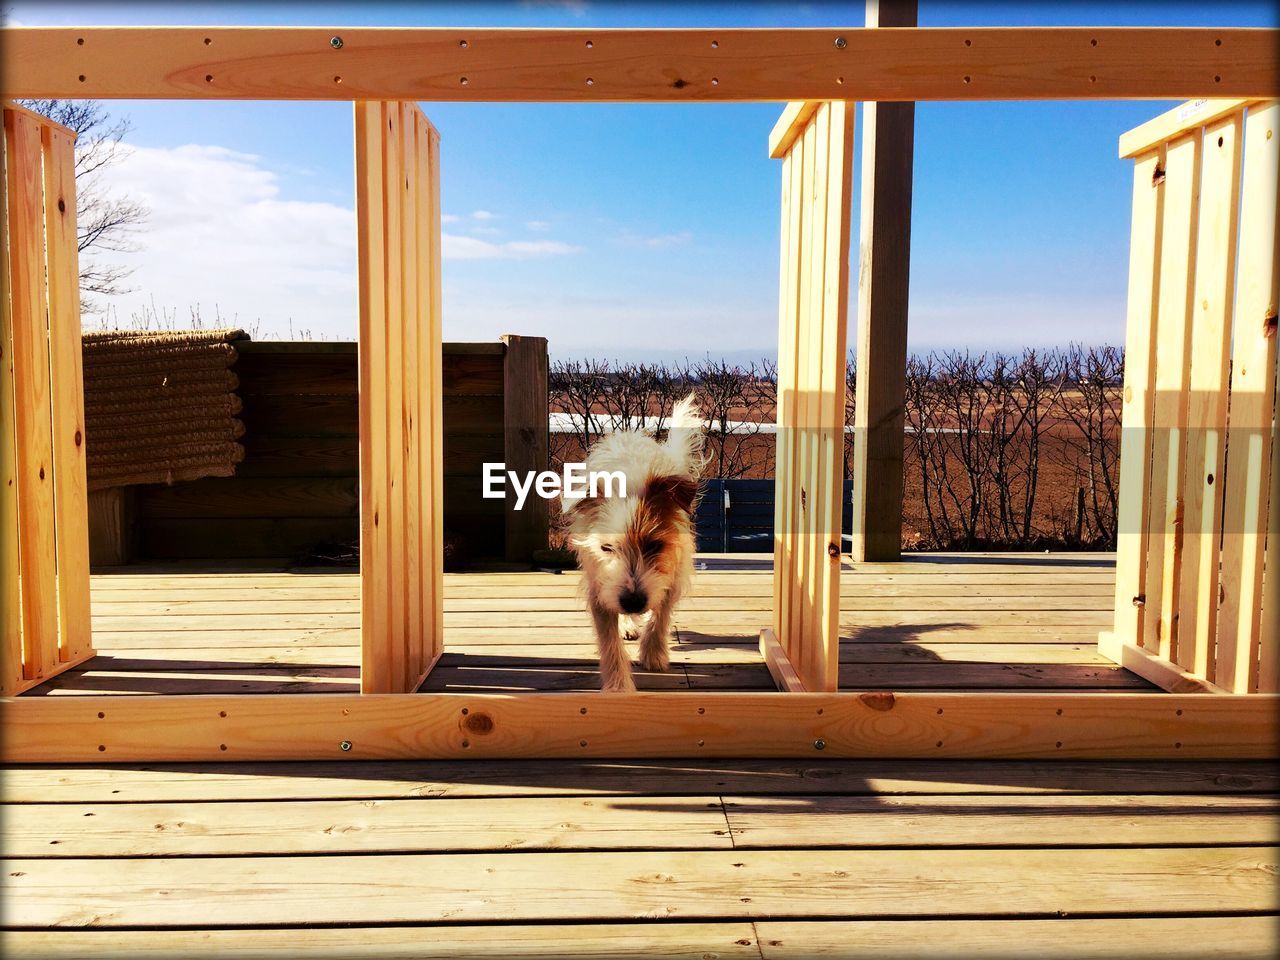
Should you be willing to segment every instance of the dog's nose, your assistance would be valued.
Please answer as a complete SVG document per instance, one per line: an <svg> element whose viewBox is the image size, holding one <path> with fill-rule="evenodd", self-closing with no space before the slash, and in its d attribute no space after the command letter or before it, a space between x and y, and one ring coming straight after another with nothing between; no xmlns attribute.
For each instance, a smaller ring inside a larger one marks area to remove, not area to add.
<svg viewBox="0 0 1280 960"><path fill-rule="evenodd" d="M647 597L644 593L636 591L629 591L620 595L619 600L619 604L622 611L628 614L634 614L643 611L647 605Z"/></svg>

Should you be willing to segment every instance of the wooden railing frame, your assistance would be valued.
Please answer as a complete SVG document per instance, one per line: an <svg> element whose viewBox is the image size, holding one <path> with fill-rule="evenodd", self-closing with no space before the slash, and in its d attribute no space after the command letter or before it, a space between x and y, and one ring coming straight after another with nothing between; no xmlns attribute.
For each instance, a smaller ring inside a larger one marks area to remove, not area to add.
<svg viewBox="0 0 1280 960"><path fill-rule="evenodd" d="M1041 28L587 31L258 28L16 28L3 31L5 97L615 102L969 100L1230 98L1267 99L1280 96L1277 31L1237 29ZM123 762L191 760L412 757L799 756L1103 758L1269 758L1280 756L1275 695L846 692L834 693L735 693L541 694L483 697L461 694L34 698L0 701L4 762ZM762 647L775 655L782 641L765 636Z"/></svg>

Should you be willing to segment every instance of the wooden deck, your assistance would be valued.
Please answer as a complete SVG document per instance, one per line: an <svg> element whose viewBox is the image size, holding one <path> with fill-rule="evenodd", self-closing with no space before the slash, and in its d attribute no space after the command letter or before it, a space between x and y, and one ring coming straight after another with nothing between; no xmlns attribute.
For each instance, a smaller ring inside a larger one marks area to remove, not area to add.
<svg viewBox="0 0 1280 960"><path fill-rule="evenodd" d="M1265 764L898 761L701 761L293 763L10 768L3 778L4 952L10 956L345 958L581 957L796 958L821 957L1267 957L1276 949L1280 776ZM1146 688L1144 683L1096 656L1095 633L1109 618L1112 570L1109 556L971 556L852 568L844 573L842 681L850 687L1104 690ZM355 690L357 584L354 575L268 571L217 575L185 569L98 576L93 584L98 659L35 695ZM477 691L594 687L590 635L576 601L574 575L487 573L447 577L447 657L432 675L431 689ZM642 688L765 689L772 684L756 650L756 631L768 618L768 563L741 558L707 558L697 594L681 611L672 673L640 677Z"/></svg>
<svg viewBox="0 0 1280 960"><path fill-rule="evenodd" d="M1097 632L1110 624L1114 575L1111 555L918 555L903 563L849 566L842 575L840 684L847 689L1032 690L1155 690L1147 682L1105 660L1096 651ZM358 692L358 578L356 574L274 570L200 573L188 566L94 576L93 589L95 659L33 691L28 695ZM499 692L598 688L593 639L578 591L577 573L490 572L446 575L446 653L422 689L437 691ZM637 675L639 689L771 690L772 680L758 653L758 631L771 621L771 577L767 558L706 555L692 595L676 613L671 673Z"/></svg>

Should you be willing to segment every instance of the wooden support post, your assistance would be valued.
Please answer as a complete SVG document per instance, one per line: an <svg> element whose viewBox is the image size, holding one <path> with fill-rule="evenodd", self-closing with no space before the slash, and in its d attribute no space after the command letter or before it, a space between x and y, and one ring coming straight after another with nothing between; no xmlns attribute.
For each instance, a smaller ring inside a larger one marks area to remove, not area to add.
<svg viewBox="0 0 1280 960"><path fill-rule="evenodd" d="M440 394L438 135L414 104L395 102L358 102L355 107L360 316L359 379L360 384L362 693L410 693L419 686L440 655L442 634Z"/></svg>
<svg viewBox="0 0 1280 960"><path fill-rule="evenodd" d="M855 561L895 561L900 559L903 498L903 443L914 137L914 102L863 103L860 255L853 474L852 557ZM917 20L917 0L867 0L867 27L915 27Z"/></svg>
<svg viewBox="0 0 1280 960"><path fill-rule="evenodd" d="M501 338L504 344L504 455L507 469L522 472L547 470L549 461L548 412L548 365L547 342L545 338L505 335ZM546 548L548 531L548 501L540 497L528 497L520 511L514 510L514 501L509 497L505 503L505 554L507 561L530 561L533 551Z"/></svg>

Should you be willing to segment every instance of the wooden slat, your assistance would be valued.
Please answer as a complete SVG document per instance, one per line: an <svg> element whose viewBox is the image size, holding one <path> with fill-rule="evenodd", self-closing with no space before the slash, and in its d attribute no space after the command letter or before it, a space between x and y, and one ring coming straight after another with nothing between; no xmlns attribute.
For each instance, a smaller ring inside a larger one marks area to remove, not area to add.
<svg viewBox="0 0 1280 960"><path fill-rule="evenodd" d="M995 959L1032 956L1046 960L1131 960L1136 957L1160 957L1164 960L1253 960L1275 954L1277 942L1274 917L1233 917L1150 917L1097 919L1063 918L1008 922L986 919L951 921L945 920L839 921L835 922L773 921L753 923L764 960L815 960L821 958L864 960L894 956L904 943L911 945L911 955L918 960L949 960L956 957Z"/></svg>
<svg viewBox="0 0 1280 960"><path fill-rule="evenodd" d="M1244 99L1220 98L1203 98L1181 104L1121 135L1119 139L1119 155L1121 159L1137 158L1177 138L1188 131L1213 124L1224 117L1241 112L1249 101Z"/></svg>
<svg viewBox="0 0 1280 960"><path fill-rule="evenodd" d="M1278 294L1277 227L1280 217L1276 183L1280 175L1280 103L1252 106L1245 121L1245 152L1240 217L1238 286L1236 292L1228 446L1231 458L1226 471L1222 533L1222 597L1217 626L1217 682L1235 693L1257 689L1276 691L1275 602L1267 603L1263 592L1268 502L1272 519L1280 512L1280 497L1274 492L1274 409L1276 392L1277 346L1275 315ZM1270 606L1270 643L1262 643L1261 660L1269 664L1267 684L1257 683L1258 648L1266 606ZM1276 562L1268 562L1268 571L1280 569ZM1279 537L1271 535L1272 550Z"/></svg>
<svg viewBox="0 0 1280 960"><path fill-rule="evenodd" d="M771 159L783 159L789 154L794 143L802 134L820 105L818 101L798 101L787 104L769 134L767 147L768 155Z"/></svg>
<svg viewBox="0 0 1280 960"><path fill-rule="evenodd" d="M420 475L421 399L428 371L421 370L419 344L425 313L419 302L419 240L417 211L421 202L419 194L422 177L419 160L417 109L412 103L397 104L400 118L399 152L402 162L401 176L396 185L402 228L398 257L402 267L401 300L399 314L401 383L399 432L403 462L401 477L402 488L404 549L402 563L404 582L405 621L403 636L403 662L396 689L410 693L416 686L424 658L423 641L424 631L422 546L424 513Z"/></svg>
<svg viewBox="0 0 1280 960"><path fill-rule="evenodd" d="M1208 680L1215 680L1214 641L1217 623L1228 395L1232 333L1231 316L1235 287L1242 119L1238 113L1205 127L1190 339L1185 474L1183 483L1182 568L1178 588L1178 662L1189 671Z"/></svg>
<svg viewBox="0 0 1280 960"><path fill-rule="evenodd" d="M237 856L267 854L606 849L731 849L733 845L717 795L630 797L621 800L542 797L478 799L322 800L287 803L239 802L192 804L23 804L7 806L0 836L7 857ZM1207 827L1216 808L1236 809L1242 816L1270 809L1259 800L1240 798L1212 802L1202 797L1175 804L1188 812L1187 820ZM149 839L145 850L138 850L137 837L144 833ZM1245 838L1248 823L1241 823L1237 835Z"/></svg>
<svg viewBox="0 0 1280 960"><path fill-rule="evenodd" d="M1177 608L1182 556L1183 466L1185 460L1189 338L1195 258L1202 138L1198 132L1169 146L1166 153L1163 221L1156 343L1158 355L1154 378L1152 458L1147 565L1142 646L1168 660L1177 660Z"/></svg>
<svg viewBox="0 0 1280 960"><path fill-rule="evenodd" d="M445 437L443 422L443 403L441 386L444 382L442 360L441 213L440 139L438 132L424 117L421 121L427 128L428 170L426 201L420 209L425 211L428 226L430 275L430 349L431 387L427 395L430 405L429 427L431 440L430 492L432 533L428 541L431 551L426 569L431 572L430 651L431 663L443 653L443 614L444 580L443 568L444 512L443 456Z"/></svg>
<svg viewBox="0 0 1280 960"><path fill-rule="evenodd" d="M365 571L361 575L385 580L389 588L388 629L386 636L377 640L388 663L389 687L383 692L405 692L407 668L405 657L408 622L406 604L407 582L407 514L405 492L406 485L403 428L405 388L403 366L404 341L403 292L406 263L403 248L404 221L403 198L405 133L402 103L390 102L385 105L382 131L384 174L382 202L384 214L387 363L380 386L387 394L385 433L388 477L386 530L389 541L389 566Z"/></svg>
<svg viewBox="0 0 1280 960"><path fill-rule="evenodd" d="M844 465L844 430L847 383L846 377L849 245L853 190L854 106L845 100L829 103L829 119L824 257L823 332L820 355L820 412L818 424L821 453L815 496L820 506L816 541L819 612L817 635L826 674L824 689L833 690L837 687L840 608L841 529Z"/></svg>
<svg viewBox="0 0 1280 960"><path fill-rule="evenodd" d="M1168 960L1253 960L1275 953L1276 940L1273 917L1159 917L1019 919L812 921L745 921L547 925L399 926L395 927L161 930L70 930L14 931L7 936L14 953L26 957L67 960L106 955L110 951L141 960L163 960L200 954L261 960L291 960L299 955L350 956L366 951L383 960L453 960L458 957L551 958L610 958L669 957L738 960L807 960L830 957L845 960L880 960L900 952L904 943L911 944L912 956L926 960L953 960L956 956L994 958L1034 956L1052 960L1130 960L1135 956L1157 955Z"/></svg>
<svg viewBox="0 0 1280 960"><path fill-rule="evenodd" d="M779 690L787 692L804 692L804 687L785 651L771 630L765 629L760 632L759 645L760 656ZM674 662L679 662L681 658L677 655Z"/></svg>
<svg viewBox="0 0 1280 960"><path fill-rule="evenodd" d="M509 960L562 960L567 957L596 960L666 957L696 960L710 956L732 960L760 960L752 924L746 921L559 925L517 924L406 927L161 930L147 931L71 929L8 932L5 939L15 955L45 960L116 956L152 960L166 960L203 954L240 960L292 960L301 955L321 957L357 957L362 954L382 960L457 960L461 958L503 958Z"/></svg>
<svg viewBox="0 0 1280 960"><path fill-rule="evenodd" d="M799 797L781 802L777 797L726 797L723 803L735 849L782 847L873 847L1096 846L1199 845L1210 839L1224 845L1268 844L1274 837L1274 824L1280 808L1277 798L1116 796L1056 797L1049 801L1042 797ZM38 826L32 817L29 832L41 837L66 835L76 823L63 806L39 808L54 811L67 828L61 833ZM94 832L105 828L102 822L93 823ZM57 855L77 855L62 848Z"/></svg>
<svg viewBox="0 0 1280 960"><path fill-rule="evenodd" d="M0 692L6 693L18 689L24 682L19 566L16 428L13 341L13 314L9 224L9 138L7 124L0 142L3 160L0 165L4 203L0 205Z"/></svg>
<svg viewBox="0 0 1280 960"><path fill-rule="evenodd" d="M807 757L800 760L739 759L708 764L651 760L618 761L544 760L371 761L355 767L324 762L151 765L18 766L7 768L1 786L4 803L185 803L202 801L413 798L421 799L538 796L747 795L755 796L998 795L1241 795L1274 794L1280 789L1280 767L1266 762L1215 761L1147 762L1086 761L838 760Z"/></svg>
<svg viewBox="0 0 1280 960"><path fill-rule="evenodd" d="M172 762L210 760L534 757L797 756L909 758L1116 759L1265 759L1280 756L1280 732L1273 721L1278 697L1267 694L1210 697L1159 693L897 693L877 691L845 694L680 692L601 696L597 693L547 693L526 697L445 694L399 695L321 695L161 697L54 697L0 702L0 714L8 735L0 746L3 762Z"/></svg>
<svg viewBox="0 0 1280 960"><path fill-rule="evenodd" d="M455 101L709 101L1094 99L1225 97L1270 97L1279 94L1274 30L1226 28L1053 28L552 30L339 28L151 27L145 30L110 27L9 27L3 95L15 98L322 99Z"/></svg>
<svg viewBox="0 0 1280 960"><path fill-rule="evenodd" d="M387 363L384 210L382 200L384 190L383 137L386 107L380 102L356 102L355 111L356 194L360 308L359 341L361 511L360 515L361 556L364 569L384 571L393 563L388 533L386 431L388 396L384 389L383 373ZM382 576L361 576L362 691L385 691L391 686L390 665L381 653L381 642L391 628L389 585Z"/></svg>
<svg viewBox="0 0 1280 960"><path fill-rule="evenodd" d="M206 922L211 912L237 927L311 923L318 912L330 923L635 919L673 916L692 901L701 915L725 918L852 917L983 914L997 901L1004 916L1147 911L1147 901L1132 896L1134 887L1156 884L1173 905L1194 904L1200 911L1263 912L1276 910L1275 848L1262 846L1221 849L903 850L886 857L881 851L853 850L634 852L276 857L217 859L31 860L6 875L7 922L19 926L186 926Z"/></svg>
<svg viewBox="0 0 1280 960"><path fill-rule="evenodd" d="M41 127L31 115L6 109L4 115L7 156L10 280L14 374L17 484L24 678L29 681L52 674L59 663L52 440L42 187Z"/></svg>
<svg viewBox="0 0 1280 960"><path fill-rule="evenodd" d="M55 536L59 613L59 657L62 662L80 661L91 654L87 483L84 439L84 411L77 236L74 138L59 127L47 124L42 130L47 265L55 507Z"/></svg>
<svg viewBox="0 0 1280 960"><path fill-rule="evenodd" d="M1129 643L1116 644L1105 633L1100 645L1106 649L1110 658L1128 671L1171 693L1224 693L1228 692L1209 681L1184 669L1177 664L1148 650Z"/></svg>

